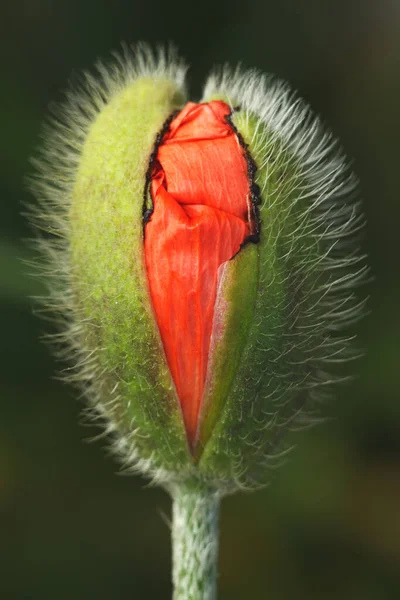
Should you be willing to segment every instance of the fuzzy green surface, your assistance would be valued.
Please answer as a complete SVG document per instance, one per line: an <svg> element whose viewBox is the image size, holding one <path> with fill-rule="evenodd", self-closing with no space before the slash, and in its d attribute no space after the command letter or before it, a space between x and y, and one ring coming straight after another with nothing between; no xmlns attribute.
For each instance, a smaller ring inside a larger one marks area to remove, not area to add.
<svg viewBox="0 0 400 600"><path fill-rule="evenodd" d="M173 600L216 600L218 545L218 526L220 497L214 490L199 486L184 486L176 486L172 492L172 500L173 504L172 517L173 582L174 586Z"/></svg>
<svg viewBox="0 0 400 600"><path fill-rule="evenodd" d="M124 441L124 454L129 463L131 453L135 459L149 460L152 468L178 471L188 465L189 456L180 408L166 361L150 300L144 258L142 207L146 173L157 135L172 112L185 102L172 82L161 79L140 78L111 100L92 125L85 143L73 193L70 217L71 235L72 285L77 322L82 324L82 343L92 355L95 382L99 406Z"/></svg>
<svg viewBox="0 0 400 600"><path fill-rule="evenodd" d="M260 262L255 305L244 348L231 386L225 390L226 396L221 405L219 417L199 462L199 469L208 477L234 484L249 485L264 481L268 475L266 468L274 454L282 426L293 420L304 402L303 385L313 376L308 355L319 341L318 312L311 309L315 299L312 291L316 281L316 274L311 266L317 263L319 250L312 235L307 233L307 216L301 202L297 202L299 175L290 156L282 148L279 141L271 137L270 143L261 147L256 143L265 131L256 118L239 111L233 114L233 122L243 137L258 168L255 181L262 189L261 222L261 236L257 248ZM231 336L241 328L239 313L237 319L231 315Z"/></svg>

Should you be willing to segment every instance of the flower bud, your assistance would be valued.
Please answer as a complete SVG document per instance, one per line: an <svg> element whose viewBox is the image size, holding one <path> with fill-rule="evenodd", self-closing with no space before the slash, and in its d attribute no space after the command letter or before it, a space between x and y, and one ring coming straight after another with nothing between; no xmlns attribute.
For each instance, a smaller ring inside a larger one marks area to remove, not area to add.
<svg viewBox="0 0 400 600"><path fill-rule="evenodd" d="M46 226L58 240L44 239L52 271L59 274L51 289L75 366L74 378L80 381L95 413L102 416L126 467L138 469L165 484L193 478L226 490L264 480L266 465L276 453L283 431L303 419L305 408L323 396L337 376L329 367L352 356L351 341L339 332L362 313L363 302L357 303L352 289L364 278L366 269L354 238L363 221L355 195L356 183L336 143L302 101L296 98L286 85L253 72L223 72L209 78L202 103L187 102L183 81L185 69L177 59L141 50L123 59L116 68L99 67L99 79L88 77L85 90L72 93L48 141L37 185Z"/></svg>

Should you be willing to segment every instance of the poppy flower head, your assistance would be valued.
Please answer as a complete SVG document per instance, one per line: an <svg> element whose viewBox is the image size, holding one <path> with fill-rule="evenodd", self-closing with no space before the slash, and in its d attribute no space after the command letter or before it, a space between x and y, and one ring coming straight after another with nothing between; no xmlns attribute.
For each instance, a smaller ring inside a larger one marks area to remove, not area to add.
<svg viewBox="0 0 400 600"><path fill-rule="evenodd" d="M142 48L125 51L111 66L99 63L97 75L90 75L80 91L71 91L53 121L39 161L34 190L38 200L31 216L38 227L42 269L51 285L45 303L58 317L70 365L65 371L88 397L91 416L101 418L124 465L170 487L184 481L197 481L226 492L268 480L268 465L280 451L284 430L300 422L331 390L333 382L341 379L340 364L356 354L348 327L363 314L364 301L357 292L368 270L358 242L364 219L357 196L357 182L339 145L305 103L285 83L255 71L222 69L209 76L201 103L188 102L185 84L186 65L173 53Z"/></svg>

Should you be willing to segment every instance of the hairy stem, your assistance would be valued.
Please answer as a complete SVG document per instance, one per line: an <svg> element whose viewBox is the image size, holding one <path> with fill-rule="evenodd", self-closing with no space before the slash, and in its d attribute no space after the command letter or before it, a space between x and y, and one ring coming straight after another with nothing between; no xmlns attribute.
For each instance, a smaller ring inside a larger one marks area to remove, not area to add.
<svg viewBox="0 0 400 600"><path fill-rule="evenodd" d="M216 586L218 543L218 520L220 496L214 491L206 488L198 487L189 488L180 486L174 489L172 494L173 506L172 538L173 554L173 579L174 589L173 600L216 600Z"/></svg>

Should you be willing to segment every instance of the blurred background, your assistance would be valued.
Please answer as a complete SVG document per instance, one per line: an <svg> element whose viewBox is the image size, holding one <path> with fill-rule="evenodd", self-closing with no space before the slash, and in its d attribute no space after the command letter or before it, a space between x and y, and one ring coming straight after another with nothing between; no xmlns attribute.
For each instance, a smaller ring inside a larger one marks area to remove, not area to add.
<svg viewBox="0 0 400 600"><path fill-rule="evenodd" d="M228 62L258 67L290 80L341 140L360 178L368 225L366 245L375 279L368 289L370 314L356 330L368 353L358 365L359 377L338 392L337 400L325 409L331 421L292 437L298 447L274 475L267 490L227 498L222 506L219 599L393 600L400 598L400 330L399 311L400 151L400 3L396 0L306 0L251 0L241 3L205 0L193 4L177 0L2 0L0 11L0 130L2 139L0 169L1 210L0 229L1 372L0 383L0 597L5 600L167 599L171 596L169 528L170 502L163 490L148 488L142 478L117 476L118 466L108 455L103 442L86 443L94 433L79 424L82 405L75 392L53 378L58 366L40 339L47 326L35 316L31 296L42 293L41 283L30 278L21 260L31 258L23 240L31 234L21 211L30 197L23 185L23 177L30 170L29 159L39 142L40 126L50 102L59 100L71 74L90 67L98 56L105 57L123 41L174 42L192 66L189 75L194 100L200 96L202 83L212 64Z"/></svg>

